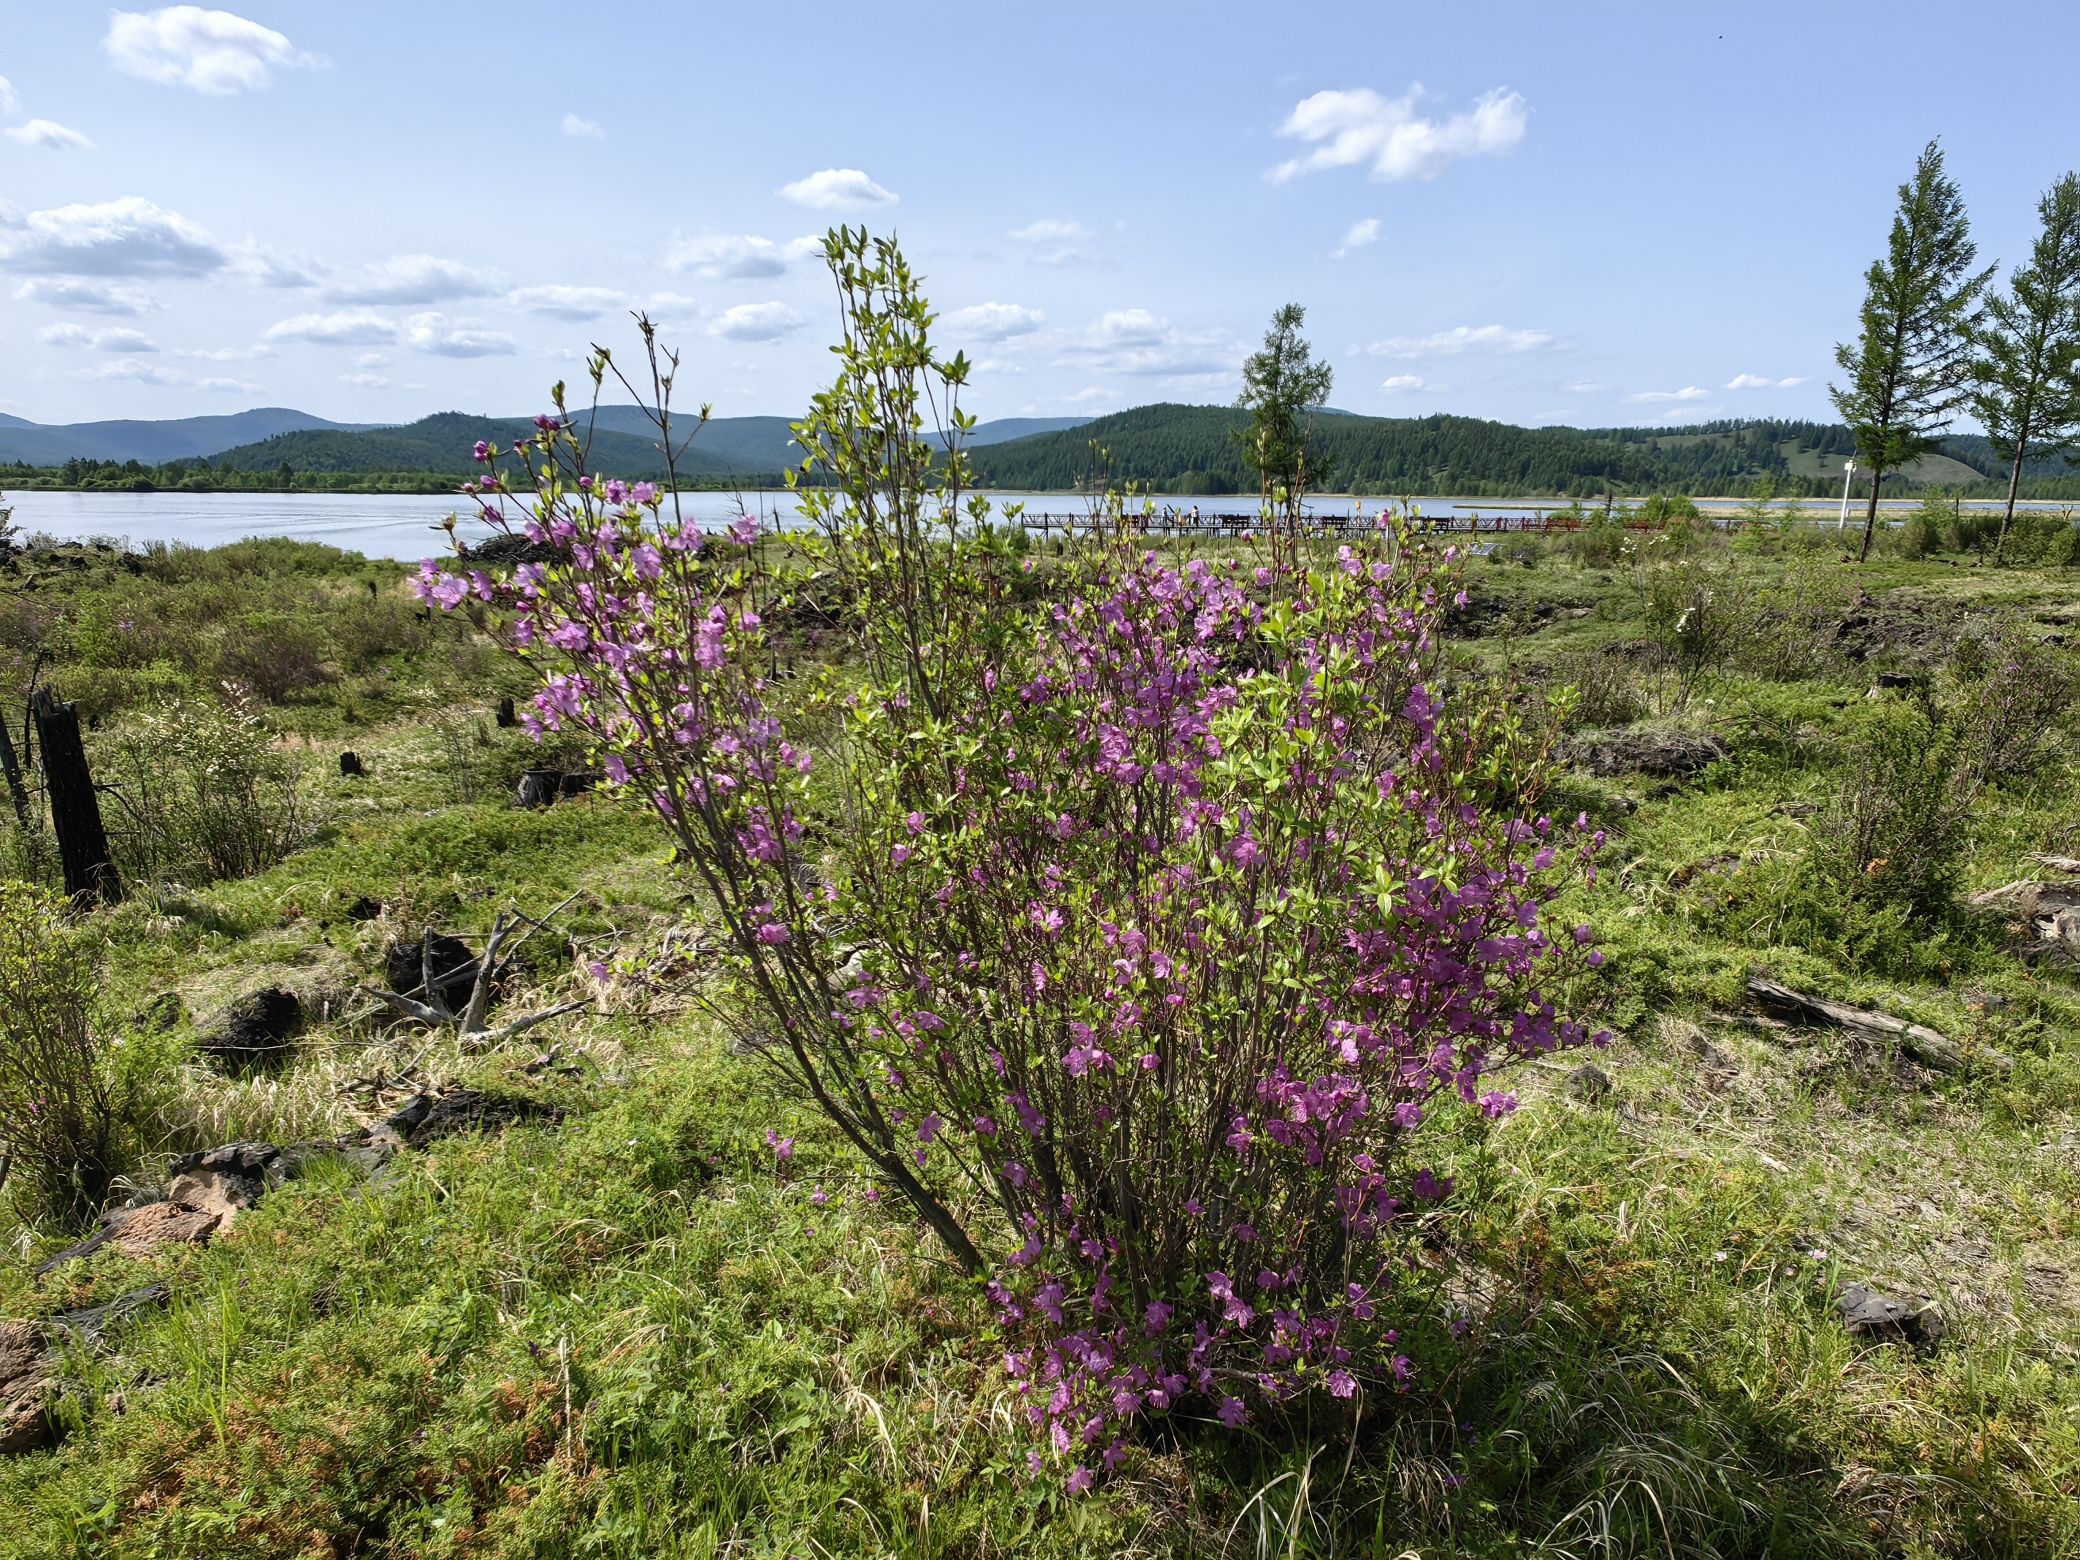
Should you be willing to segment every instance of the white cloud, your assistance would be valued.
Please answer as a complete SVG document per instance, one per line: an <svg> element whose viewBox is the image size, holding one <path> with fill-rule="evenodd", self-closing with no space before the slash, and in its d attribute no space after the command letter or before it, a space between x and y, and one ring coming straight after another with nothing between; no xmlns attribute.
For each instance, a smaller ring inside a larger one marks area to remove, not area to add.
<svg viewBox="0 0 2080 1560"><path fill-rule="evenodd" d="M1792 388L1807 382L1805 376L1795 376L1773 379L1744 372L1735 376L1725 387L1730 390Z"/></svg>
<svg viewBox="0 0 2080 1560"><path fill-rule="evenodd" d="M683 324L700 317L702 311L698 301L684 295L671 292L658 292L650 295L644 305L645 312L652 318L653 323L672 322Z"/></svg>
<svg viewBox="0 0 2080 1560"><path fill-rule="evenodd" d="M354 387L375 389L388 387L392 382L383 375L365 372L338 375L339 382Z"/></svg>
<svg viewBox="0 0 2080 1560"><path fill-rule="evenodd" d="M370 369L385 366L391 361L386 353L370 351L359 354L354 359L355 367L362 369Z"/></svg>
<svg viewBox="0 0 2080 1560"><path fill-rule="evenodd" d="M116 362L80 370L77 377L97 381L128 381L152 385L174 385L186 382L179 375L158 365L127 357Z"/></svg>
<svg viewBox="0 0 2080 1560"><path fill-rule="evenodd" d="M327 270L323 263L311 256L299 253L293 254L267 249L249 239L235 249L232 259L233 268L242 279L253 285L279 289L292 289L316 286Z"/></svg>
<svg viewBox="0 0 2080 1560"><path fill-rule="evenodd" d="M66 308L124 317L139 317L157 307L155 300L141 290L123 285L73 278L39 278L21 283L14 295L17 300L43 303L56 308Z"/></svg>
<svg viewBox="0 0 2080 1560"><path fill-rule="evenodd" d="M954 310L938 322L940 329L954 337L994 342L1036 331L1045 321L1044 312L1020 305L991 301Z"/></svg>
<svg viewBox="0 0 2080 1560"><path fill-rule="evenodd" d="M1380 389L1391 392L1411 392L1426 388L1426 381L1421 377L1411 374L1396 374L1383 380Z"/></svg>
<svg viewBox="0 0 2080 1560"><path fill-rule="evenodd" d="M1593 380L1579 379L1567 383L1563 388L1571 394L1590 395L1602 393L1609 389L1607 385Z"/></svg>
<svg viewBox="0 0 2080 1560"><path fill-rule="evenodd" d="M1045 265L1058 266L1079 262L1087 257L1086 245L1091 235L1082 224L1073 220L1040 219L1006 234L1012 240L1030 247L1025 257Z"/></svg>
<svg viewBox="0 0 2080 1560"><path fill-rule="evenodd" d="M221 96L269 87L276 69L321 68L325 60L297 49L283 34L230 12L178 4L146 12L113 11L103 47L116 70L162 84L184 86L205 94Z"/></svg>
<svg viewBox="0 0 2080 1560"><path fill-rule="evenodd" d="M1348 229L1339 245L1331 254L1331 259L1342 259L1376 242L1380 234L1381 222L1376 218L1366 218L1355 223Z"/></svg>
<svg viewBox="0 0 2080 1560"><path fill-rule="evenodd" d="M818 171L781 187L776 193L784 199L814 209L839 209L886 206L896 204L900 198L859 169L833 168Z"/></svg>
<svg viewBox="0 0 2080 1560"><path fill-rule="evenodd" d="M412 315L406 322L400 336L401 344L436 355L454 358L470 358L511 355L518 351L517 342L509 334L485 329L473 320L452 320L436 311Z"/></svg>
<svg viewBox="0 0 2080 1560"><path fill-rule="evenodd" d="M18 223L0 225L0 260L17 272L80 276L203 276L224 268L228 258L224 249L199 226L140 197L129 196L101 203L71 205L29 213Z"/></svg>
<svg viewBox="0 0 2080 1560"><path fill-rule="evenodd" d="M0 115L11 116L20 112L20 102L19 95L6 77L0 75Z"/></svg>
<svg viewBox="0 0 2080 1560"><path fill-rule="evenodd" d="M455 261L422 254L401 256L365 267L359 274L325 286L323 296L330 301L355 304L422 305L488 295L501 289L504 283L493 274Z"/></svg>
<svg viewBox="0 0 2080 1560"><path fill-rule="evenodd" d="M94 143L82 133L51 120L38 118L19 126L9 127L0 133L19 144L54 150L73 148L91 148Z"/></svg>
<svg viewBox="0 0 2080 1560"><path fill-rule="evenodd" d="M268 342L342 345L394 344L399 338L399 327L393 321L366 308L319 313L304 313L281 320L268 328L263 335Z"/></svg>
<svg viewBox="0 0 2080 1560"><path fill-rule="evenodd" d="M740 341L771 341L780 339L798 330L805 322L797 312L783 303L775 301L734 306L724 311L710 329L713 334Z"/></svg>
<svg viewBox="0 0 2080 1560"><path fill-rule="evenodd" d="M194 380L194 388L213 393L228 393L251 394L261 389L259 383L226 377L211 376Z"/></svg>
<svg viewBox="0 0 2080 1560"><path fill-rule="evenodd" d="M766 279L780 276L795 262L821 254L822 239L805 236L780 244L761 236L746 234L709 234L673 242L664 259L668 269L709 279Z"/></svg>
<svg viewBox="0 0 2080 1560"><path fill-rule="evenodd" d="M584 118L575 113L565 113L561 120L561 132L565 137L602 140L606 137L603 127L595 121Z"/></svg>
<svg viewBox="0 0 2080 1560"><path fill-rule="evenodd" d="M1509 329L1497 323L1475 327L1461 326L1419 337L1397 337L1374 342L1361 349L1371 354L1408 359L1459 355L1471 352L1524 353L1554 346L1556 338L1551 332L1537 329Z"/></svg>
<svg viewBox="0 0 2080 1560"><path fill-rule="evenodd" d="M132 353L153 353L159 350L157 344L141 332L125 326L91 330L69 322L47 326L39 334L42 341L49 345L104 351Z"/></svg>
<svg viewBox="0 0 2080 1560"><path fill-rule="evenodd" d="M1664 425L1678 425L1712 420L1723 415L1726 409L1718 403L1708 404L1686 404L1648 415L1646 420L1649 424Z"/></svg>
<svg viewBox="0 0 2080 1560"><path fill-rule="evenodd" d="M1648 391L1636 393L1629 397L1632 402L1645 404L1694 402L1706 398L1709 392L1698 386L1687 386L1680 389L1669 391Z"/></svg>
<svg viewBox="0 0 2080 1560"><path fill-rule="evenodd" d="M184 359L216 363L238 362L273 355L274 349L264 343L251 346L210 349L177 349L174 355Z"/></svg>
<svg viewBox="0 0 2080 1560"><path fill-rule="evenodd" d="M1173 378L1231 374L1241 350L1221 332L1184 330L1144 308L1107 311L1098 317L1068 349L1073 359L1093 363L1106 372Z"/></svg>
<svg viewBox="0 0 2080 1560"><path fill-rule="evenodd" d="M1417 110L1424 91L1418 83L1400 98L1390 100L1369 89L1320 91L1300 101L1277 133L1315 144L1313 150L1272 169L1267 177L1281 183L1307 171L1366 165L1373 180L1385 182L1434 178L1461 157L1505 152L1525 136L1529 107L1518 92L1496 88L1477 100L1473 110L1442 119L1425 119Z"/></svg>
<svg viewBox="0 0 2080 1560"><path fill-rule="evenodd" d="M509 306L528 312L568 320L585 320L630 307L631 300L625 295L609 288L566 285L545 285L518 289L507 295L506 301Z"/></svg>

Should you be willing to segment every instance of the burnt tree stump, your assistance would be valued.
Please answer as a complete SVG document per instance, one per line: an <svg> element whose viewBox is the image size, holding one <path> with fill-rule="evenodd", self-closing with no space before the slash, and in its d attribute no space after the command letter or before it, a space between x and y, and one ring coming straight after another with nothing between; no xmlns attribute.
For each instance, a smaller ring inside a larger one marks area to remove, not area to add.
<svg viewBox="0 0 2080 1560"><path fill-rule="evenodd" d="M96 897L106 904L119 903L124 895L112 859L95 787L84 749L76 705L59 699L50 687L38 689L31 700L53 829L56 835L67 893L77 903Z"/></svg>
<svg viewBox="0 0 2080 1560"><path fill-rule="evenodd" d="M14 810L21 828L26 832L31 826L31 813L23 772L5 719L0 717L0 771L4 776Z"/></svg>

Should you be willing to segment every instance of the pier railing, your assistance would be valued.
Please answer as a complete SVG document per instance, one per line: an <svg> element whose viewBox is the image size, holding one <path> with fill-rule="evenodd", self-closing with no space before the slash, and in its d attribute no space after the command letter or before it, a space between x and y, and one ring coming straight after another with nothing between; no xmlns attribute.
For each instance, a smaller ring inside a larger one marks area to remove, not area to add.
<svg viewBox="0 0 2080 1560"><path fill-rule="evenodd" d="M1191 536L1237 539L1286 523L1253 513L1200 514L1158 511L1151 514L1024 513L1018 521L1027 532L1038 532L1041 537L1128 533L1170 537ZM1417 532L1444 534L1565 534L1603 522L1631 531L1652 532L1666 530L1671 522L1633 517L1604 522L1568 513L1514 515L1445 514L1415 517L1411 524ZM1378 529L1374 514L1313 514L1304 517L1299 526L1302 534L1327 537L1369 535ZM1745 520L1714 517L1712 523L1726 529L1738 529Z"/></svg>

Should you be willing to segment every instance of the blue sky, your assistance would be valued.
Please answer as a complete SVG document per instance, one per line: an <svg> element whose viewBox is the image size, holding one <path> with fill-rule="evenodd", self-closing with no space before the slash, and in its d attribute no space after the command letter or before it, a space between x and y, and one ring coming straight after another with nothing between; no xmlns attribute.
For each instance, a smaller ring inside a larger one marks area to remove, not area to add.
<svg viewBox="0 0 2080 1560"><path fill-rule="evenodd" d="M1896 188L1925 139L1941 135L1987 260L2025 254L2039 193L2080 157L2069 108L2080 8L2026 2L1984 32L1954 6L1926 4L1406 4L931 6L851 11L817 4L265 3L151 9L0 1L0 411L48 422L290 405L346 420L399 420L438 410L529 412L594 342L632 344L626 308L648 306L686 355L681 394L725 414L798 413L828 363L831 289L806 241L840 219L898 232L942 313L941 334L980 362L968 405L983 416L1103 411L1160 399L1226 401L1271 309L1298 300L1349 410L1599 425L1761 415L1826 416L1832 345L1853 332L1863 269L1881 248Z"/></svg>

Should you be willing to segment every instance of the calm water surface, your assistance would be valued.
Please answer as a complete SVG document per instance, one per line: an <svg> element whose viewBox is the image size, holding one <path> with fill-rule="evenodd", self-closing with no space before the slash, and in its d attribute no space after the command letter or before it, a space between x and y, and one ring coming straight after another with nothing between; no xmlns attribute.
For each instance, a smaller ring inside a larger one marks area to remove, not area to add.
<svg viewBox="0 0 2080 1560"><path fill-rule="evenodd" d="M26 535L41 532L67 541L104 537L136 544L155 541L214 546L252 536L286 536L408 562L449 551L439 523L457 508L455 498L435 495L338 495L198 493L89 493L29 491L10 493L0 501L13 504L15 523ZM790 525L796 518L791 497L784 492L685 494L686 509L703 522L726 523L742 511L757 511L769 525ZM1424 500L1418 506L1426 515L1516 516L1563 504L1531 500ZM1210 514L1249 513L1254 504L1244 496L1168 496L1158 504ZM996 494L996 503L1025 502L1029 513L1082 514L1085 501L1070 495ZM1309 507L1322 514L1348 514L1352 500L1323 499ZM1819 500L1804 501L1813 518L1832 517ZM1386 501L1374 498L1362 500L1369 513ZM483 533L480 526L464 526L465 537Z"/></svg>

